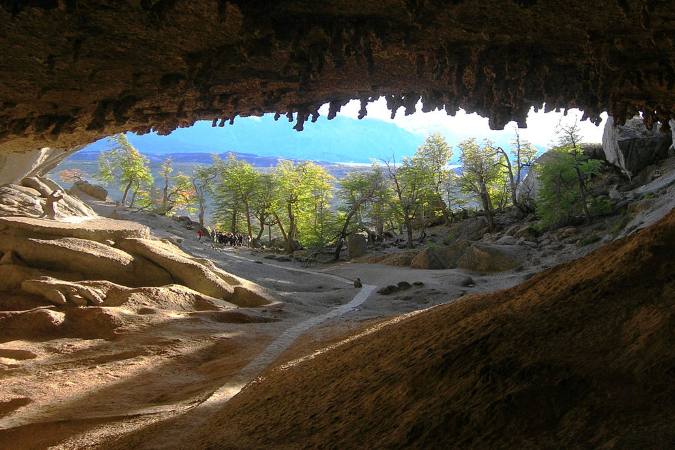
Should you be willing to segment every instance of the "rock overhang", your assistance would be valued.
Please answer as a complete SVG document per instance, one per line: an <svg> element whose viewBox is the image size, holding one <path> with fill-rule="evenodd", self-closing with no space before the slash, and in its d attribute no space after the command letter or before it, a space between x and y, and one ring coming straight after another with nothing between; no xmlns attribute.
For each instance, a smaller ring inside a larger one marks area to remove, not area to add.
<svg viewBox="0 0 675 450"><path fill-rule="evenodd" d="M0 155L43 148L70 149L109 134L125 131L166 133L199 120L212 120L214 126L223 126L237 117L271 112L287 116L301 131L305 121L317 118L320 105L330 103L329 118L351 99L361 99L363 116L368 102L384 95L390 108L412 113L420 100L424 110L444 109L451 115L460 107L490 118L490 127L500 128L512 119L523 125L530 107L550 109L580 107L592 121L598 121L600 113L607 110L619 123L640 111L648 124L675 117L675 11L665 2L630 0L603 2L539 0L523 1L459 1L341 0L332 2L245 0L127 0L49 0L0 2L0 47L4 53L0 61Z"/></svg>

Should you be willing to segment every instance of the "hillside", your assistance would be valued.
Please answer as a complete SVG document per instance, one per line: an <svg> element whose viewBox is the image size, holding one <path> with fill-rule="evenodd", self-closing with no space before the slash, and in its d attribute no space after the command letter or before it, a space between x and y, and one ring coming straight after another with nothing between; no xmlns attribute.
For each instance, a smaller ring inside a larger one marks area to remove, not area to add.
<svg viewBox="0 0 675 450"><path fill-rule="evenodd" d="M514 288L480 296L471 296L433 309L350 342L290 368L272 370L225 405L190 441L194 448L315 448L329 443L332 448L384 447L447 448L545 447L658 448L675 441L675 386L672 382L675 368L675 259L671 258L675 242L675 211L654 227L602 248L584 258L546 271Z"/></svg>

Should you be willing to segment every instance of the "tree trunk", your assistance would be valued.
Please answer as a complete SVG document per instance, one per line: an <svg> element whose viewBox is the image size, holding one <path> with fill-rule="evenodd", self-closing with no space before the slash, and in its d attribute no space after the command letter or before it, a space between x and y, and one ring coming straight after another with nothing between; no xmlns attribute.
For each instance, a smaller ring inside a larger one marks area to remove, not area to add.
<svg viewBox="0 0 675 450"><path fill-rule="evenodd" d="M408 248L414 248L413 241L413 227L412 220L406 217L405 221L405 225L407 236L407 244Z"/></svg>
<svg viewBox="0 0 675 450"><path fill-rule="evenodd" d="M132 185L133 181L129 181L124 191L123 196L121 202L123 206L126 204L126 201L128 193Z"/></svg>
<svg viewBox="0 0 675 450"><path fill-rule="evenodd" d="M199 220L200 227L203 227L204 225L205 211L205 206L203 202L200 202L198 221Z"/></svg>
<svg viewBox="0 0 675 450"><path fill-rule="evenodd" d="M249 239L252 239L252 227L250 213L250 209L248 201L244 202L246 216L247 226L247 230Z"/></svg>
<svg viewBox="0 0 675 450"><path fill-rule="evenodd" d="M237 231L237 212L236 208L233 208L232 212L231 223L231 228L230 226L231 232L236 233Z"/></svg>
<svg viewBox="0 0 675 450"><path fill-rule="evenodd" d="M133 192L130 203L129 208L133 208L133 206L134 206L138 191L138 189L135 189Z"/></svg>
<svg viewBox="0 0 675 450"><path fill-rule="evenodd" d="M340 257L342 246L346 237L349 224L354 213L354 211L350 211L350 212L345 219L345 223L343 225L336 243L336 248L334 254L334 261L338 261Z"/></svg>
<svg viewBox="0 0 675 450"><path fill-rule="evenodd" d="M492 207L489 195L487 188L483 180L480 180L480 195L482 204L488 223L489 232L493 232L495 227L494 225L494 221Z"/></svg>
<svg viewBox="0 0 675 450"><path fill-rule="evenodd" d="M293 242L297 233L295 219L292 209L292 205L288 202L287 207L289 222L289 228L288 233L286 237L287 251L288 253L292 253L294 249L294 244Z"/></svg>
<svg viewBox="0 0 675 450"><path fill-rule="evenodd" d="M260 223L260 228L257 235L256 240L259 242L264 232L265 223L264 216L261 216L261 218L258 218Z"/></svg>
<svg viewBox="0 0 675 450"><path fill-rule="evenodd" d="M587 196L586 192L584 179L582 174L577 164L575 170L577 175L580 192L582 204L587 223L590 223L592 219L587 203Z"/></svg>
<svg viewBox="0 0 675 450"><path fill-rule="evenodd" d="M274 215L283 237L286 243L287 249L289 246L289 236L286 232L284 228L280 219L276 213L274 213ZM270 244L271 242L271 233L270 235Z"/></svg>

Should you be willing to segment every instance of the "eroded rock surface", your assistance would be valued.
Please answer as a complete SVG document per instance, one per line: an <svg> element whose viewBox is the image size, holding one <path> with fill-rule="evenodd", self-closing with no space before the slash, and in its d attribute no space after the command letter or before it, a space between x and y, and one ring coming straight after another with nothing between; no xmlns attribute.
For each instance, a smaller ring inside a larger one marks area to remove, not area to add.
<svg viewBox="0 0 675 450"><path fill-rule="evenodd" d="M603 150L607 161L621 169L627 176L633 176L646 167L666 157L669 149L673 143L671 133L664 130L659 126L651 130L647 129L643 121L638 117L629 120L623 125L616 124L612 117L608 117L603 134Z"/></svg>
<svg viewBox="0 0 675 450"><path fill-rule="evenodd" d="M356 2L309 2L289 0L275 2L190 0L154 1L96 1L88 2L58 1L33 2L23 1L3 2L0 10L2 59L0 67L0 166L11 166L9 173L31 173L37 161L61 156L61 151L122 130L167 132L205 118L220 126L238 116L274 112L287 115L301 130L305 121L316 119L318 106L330 101L332 117L351 98L361 98L365 115L367 102L383 94L392 110L403 107L408 114L421 99L425 110L441 108L453 114L459 107L489 117L492 128L500 128L513 118L523 125L530 106L581 107L594 122L605 109L620 122L642 110L649 123L671 119L675 102L675 48L671 39L675 32L672 7L668 2L610 1L602 3L551 0L502 2L494 0L435 2L368 1ZM11 161L15 152L32 151L30 158Z"/></svg>

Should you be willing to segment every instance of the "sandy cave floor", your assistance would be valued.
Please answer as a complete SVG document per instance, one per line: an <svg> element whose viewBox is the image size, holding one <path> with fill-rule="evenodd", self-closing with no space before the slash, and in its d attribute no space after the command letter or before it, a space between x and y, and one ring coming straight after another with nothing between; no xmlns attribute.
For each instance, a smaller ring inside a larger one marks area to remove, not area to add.
<svg viewBox="0 0 675 450"><path fill-rule="evenodd" d="M459 281L467 275L461 270L430 271L374 264L344 263L306 268L297 263L270 261L247 249L214 249L208 244L197 240L195 233L172 219L122 210L115 212L118 217L149 225L156 236L183 239L181 247L192 254L211 259L226 271L253 281L271 290L282 303L268 307L244 310L246 320L236 315L219 316L205 312L167 312L130 318L131 326L124 327L111 339L64 338L41 341L17 340L0 343L0 448L62 448L103 447L121 435L167 421L175 421L176 436L158 436L158 447L173 441L183 427L193 427L209 411L204 406L215 391L225 392L224 402L266 366L299 357L327 343L388 317L445 303L466 293L492 291L517 284L527 276L528 272L511 272L488 276L473 276L477 286L471 288L461 287ZM330 317L324 315L353 300L358 292L348 281L360 276L364 284L378 287L403 281L421 281L425 285L387 296L373 292L358 306ZM277 346L280 336L304 323L298 333ZM98 214L111 215L112 205L96 204ZM263 362L252 368L252 361L267 352Z"/></svg>

